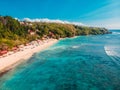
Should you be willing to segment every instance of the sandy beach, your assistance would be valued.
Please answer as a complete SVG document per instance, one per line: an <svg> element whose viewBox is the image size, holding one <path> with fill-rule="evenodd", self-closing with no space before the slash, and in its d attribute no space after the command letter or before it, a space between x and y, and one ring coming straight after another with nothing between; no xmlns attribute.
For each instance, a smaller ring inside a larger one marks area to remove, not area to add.
<svg viewBox="0 0 120 90"><path fill-rule="evenodd" d="M46 40L42 42L38 45L34 44L31 46L26 46L22 49L24 50L22 50L10 55L8 55L5 57L0 58L0 73L2 73L9 70L24 60L26 60L30 58L33 54L41 51L49 47L57 42L57 40L55 39L50 39Z"/></svg>

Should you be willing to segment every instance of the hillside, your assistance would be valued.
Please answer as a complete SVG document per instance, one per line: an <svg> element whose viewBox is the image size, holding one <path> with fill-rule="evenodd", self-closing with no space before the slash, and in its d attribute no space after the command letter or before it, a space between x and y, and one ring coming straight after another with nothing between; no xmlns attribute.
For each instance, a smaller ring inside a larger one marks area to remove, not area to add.
<svg viewBox="0 0 120 90"><path fill-rule="evenodd" d="M0 50L10 50L15 46L22 45L20 44L25 44L34 40L39 39L53 38L60 39L58 38L73 37L79 35L90 35L105 34L109 33L107 29L103 28L87 27L82 26L78 26L70 24L53 23L34 22L27 22L23 21L19 22L19 21L9 16L0 16Z"/></svg>

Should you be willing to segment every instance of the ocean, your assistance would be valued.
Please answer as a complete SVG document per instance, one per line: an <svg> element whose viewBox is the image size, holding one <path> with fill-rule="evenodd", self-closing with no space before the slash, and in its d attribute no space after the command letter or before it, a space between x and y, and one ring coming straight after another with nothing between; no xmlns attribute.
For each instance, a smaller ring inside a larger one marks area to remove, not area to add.
<svg viewBox="0 0 120 90"><path fill-rule="evenodd" d="M100 35L80 36L72 38L67 38L59 41L59 42L43 51L32 56L29 60L25 61L4 75L0 77L0 90L120 90L120 30L112 30L113 33L111 34Z"/></svg>

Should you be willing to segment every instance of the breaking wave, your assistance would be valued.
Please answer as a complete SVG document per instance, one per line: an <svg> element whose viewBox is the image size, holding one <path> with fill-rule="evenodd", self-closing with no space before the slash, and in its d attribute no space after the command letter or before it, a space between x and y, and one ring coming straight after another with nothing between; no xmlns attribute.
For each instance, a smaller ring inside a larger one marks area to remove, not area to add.
<svg viewBox="0 0 120 90"><path fill-rule="evenodd" d="M120 47L118 46L105 46L104 48L106 53L116 64L120 65Z"/></svg>
<svg viewBox="0 0 120 90"><path fill-rule="evenodd" d="M116 35L120 34L120 32L113 32L112 34Z"/></svg>
<svg viewBox="0 0 120 90"><path fill-rule="evenodd" d="M72 48L79 48L79 46L72 46Z"/></svg>

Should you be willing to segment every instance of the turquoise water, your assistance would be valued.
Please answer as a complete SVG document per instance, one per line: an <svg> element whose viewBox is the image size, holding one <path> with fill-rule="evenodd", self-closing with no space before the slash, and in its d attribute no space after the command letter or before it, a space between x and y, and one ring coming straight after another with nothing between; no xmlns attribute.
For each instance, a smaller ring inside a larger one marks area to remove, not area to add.
<svg viewBox="0 0 120 90"><path fill-rule="evenodd" d="M66 39L59 41L58 43L51 47L45 50L40 53L37 53L31 58L27 61L24 62L15 68L4 75L4 76L0 77L0 90L120 90L120 31L113 31L112 30L113 34L102 35L92 36L82 36L74 38Z"/></svg>

